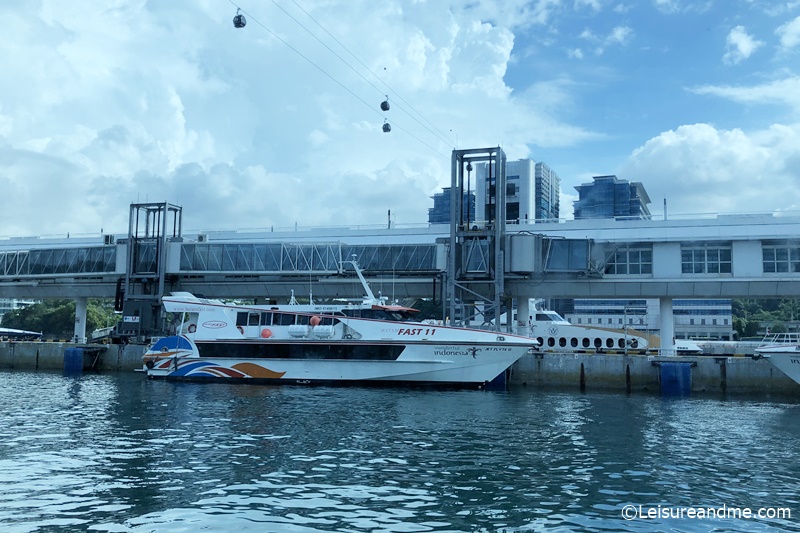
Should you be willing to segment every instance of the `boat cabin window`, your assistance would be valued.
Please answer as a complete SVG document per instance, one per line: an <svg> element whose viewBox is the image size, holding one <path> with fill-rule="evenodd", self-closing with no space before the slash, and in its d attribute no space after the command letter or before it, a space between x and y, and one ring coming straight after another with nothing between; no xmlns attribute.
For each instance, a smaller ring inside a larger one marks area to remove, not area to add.
<svg viewBox="0 0 800 533"><path fill-rule="evenodd" d="M342 311L345 315L357 318L365 318L377 320L396 321L411 321L416 320L415 313L398 310L374 309L347 309Z"/></svg>
<svg viewBox="0 0 800 533"><path fill-rule="evenodd" d="M282 326L295 325L296 315L292 313L273 313L273 325L278 325Z"/></svg>
<svg viewBox="0 0 800 533"><path fill-rule="evenodd" d="M263 324L263 316L269 313L259 313L255 311L239 311L236 315L236 326L258 326L259 324Z"/></svg>
<svg viewBox="0 0 800 533"><path fill-rule="evenodd" d="M237 313L236 322L236 326L248 326L271 325L271 313L261 312L251 312L243 311Z"/></svg>

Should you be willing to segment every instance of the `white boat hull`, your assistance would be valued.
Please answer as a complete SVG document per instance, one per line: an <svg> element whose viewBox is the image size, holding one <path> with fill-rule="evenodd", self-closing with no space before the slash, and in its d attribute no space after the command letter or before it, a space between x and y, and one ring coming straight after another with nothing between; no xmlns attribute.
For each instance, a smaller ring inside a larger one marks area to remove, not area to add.
<svg viewBox="0 0 800 533"><path fill-rule="evenodd" d="M800 385L800 345L783 345L781 346L766 346L758 348L756 352L769 360L771 364L790 378Z"/></svg>
<svg viewBox="0 0 800 533"><path fill-rule="evenodd" d="M526 344L510 344L499 347L495 344L421 343L374 343L366 346L359 342L359 354L376 354L374 358L336 358L337 354L352 348L354 344L343 342L300 342L291 344L291 357L269 357L271 349L287 352L287 342L239 342L221 341L196 344L185 337L169 337L159 340L145 355L146 371L149 378L186 381L239 381L267 383L324 383L345 382L457 384L481 384L492 381L531 349ZM227 353L238 353L244 349L257 352L264 356L249 358L219 356ZM212 351L216 356L204 357L202 353ZM388 359L381 359L378 353L389 354Z"/></svg>

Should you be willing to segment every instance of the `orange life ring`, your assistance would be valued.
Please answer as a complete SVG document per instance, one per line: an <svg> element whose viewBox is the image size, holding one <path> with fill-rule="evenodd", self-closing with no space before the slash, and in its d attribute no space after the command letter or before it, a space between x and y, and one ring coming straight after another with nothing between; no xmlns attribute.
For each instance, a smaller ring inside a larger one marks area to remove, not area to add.
<svg viewBox="0 0 800 533"><path fill-rule="evenodd" d="M242 326L237 326L237 328L240 333L240 334L244 335L244 330Z"/></svg>
<svg viewBox="0 0 800 533"><path fill-rule="evenodd" d="M195 333L196 331L196 325L194 324L190 324L188 328L188 332L191 333Z"/></svg>

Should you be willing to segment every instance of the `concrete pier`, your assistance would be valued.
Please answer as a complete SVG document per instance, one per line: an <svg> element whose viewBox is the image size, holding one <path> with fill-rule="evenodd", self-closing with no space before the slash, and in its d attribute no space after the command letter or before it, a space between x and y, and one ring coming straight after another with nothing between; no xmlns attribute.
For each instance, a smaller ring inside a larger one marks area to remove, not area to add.
<svg viewBox="0 0 800 533"><path fill-rule="evenodd" d="M800 395L800 386L774 367L768 360L726 355L670 356L541 353L522 358L512 367L511 384L539 387L551 386L584 390L657 391L661 390L660 375L660 363L682 363L691 367L691 391L702 392L753 393L775 393Z"/></svg>
<svg viewBox="0 0 800 533"><path fill-rule="evenodd" d="M800 386L771 365L768 360L723 353L743 350L738 346L710 355L686 356L655 356L651 355L542 353L524 356L512 368L509 384L543 388L552 387L580 390L641 391L657 392L661 390L660 363L681 363L690 366L691 391L700 392L753 393L776 393L800 396ZM33 342L0 342L0 369L37 370L60 370L64 368L64 355L67 348L84 348L84 370L111 371L132 371L141 368L145 345L118 345Z"/></svg>
<svg viewBox="0 0 800 533"><path fill-rule="evenodd" d="M142 367L142 356L147 346L135 345L84 344L61 342L20 342L8 341L0 343L0 369L39 370L60 370L64 368L64 359L65 351L69 348L82 348L84 352L84 370L111 371L131 371Z"/></svg>

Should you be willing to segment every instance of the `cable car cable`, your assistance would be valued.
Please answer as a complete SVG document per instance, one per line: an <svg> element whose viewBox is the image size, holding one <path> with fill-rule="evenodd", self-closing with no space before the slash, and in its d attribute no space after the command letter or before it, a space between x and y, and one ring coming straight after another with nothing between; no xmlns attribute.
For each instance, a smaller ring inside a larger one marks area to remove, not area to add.
<svg viewBox="0 0 800 533"><path fill-rule="evenodd" d="M291 0L294 4L349 54L368 72L379 81L395 95L399 100L405 104L421 118L438 132L435 132L422 123L416 118L399 106L400 110L404 112L411 118L419 123L434 135L444 142L451 144L452 140L447 134L438 129L435 125L428 120L379 76L372 71L365 63L342 43L316 19L294 0ZM355 71L355 69L323 43L329 50L352 69ZM312 35L313 34L293 17L291 18ZM377 90L381 91L359 73L360 76ZM286 13L286 11L273 0L271 1Z"/></svg>
<svg viewBox="0 0 800 533"><path fill-rule="evenodd" d="M286 41L273 32L258 20L245 10L241 8L231 0L229 2L239 9L253 22L261 27L293 51L328 77L375 113L381 114L373 105L368 103L325 70ZM449 156L444 155L436 149L409 132L407 129L400 127L395 124L397 128L443 157L449 158Z"/></svg>

